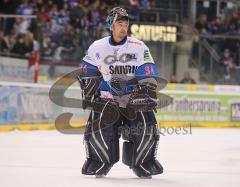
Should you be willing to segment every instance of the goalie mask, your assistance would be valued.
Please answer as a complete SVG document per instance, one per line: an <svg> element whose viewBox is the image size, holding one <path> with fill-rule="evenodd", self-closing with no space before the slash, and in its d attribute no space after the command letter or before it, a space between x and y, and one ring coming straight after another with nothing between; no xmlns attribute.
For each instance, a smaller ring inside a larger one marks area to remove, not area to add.
<svg viewBox="0 0 240 187"><path fill-rule="evenodd" d="M129 18L128 14L126 10L120 7L116 7L112 9L107 18L106 23L107 21L106 28L107 28L111 30L114 23L119 20L126 20L129 24Z"/></svg>

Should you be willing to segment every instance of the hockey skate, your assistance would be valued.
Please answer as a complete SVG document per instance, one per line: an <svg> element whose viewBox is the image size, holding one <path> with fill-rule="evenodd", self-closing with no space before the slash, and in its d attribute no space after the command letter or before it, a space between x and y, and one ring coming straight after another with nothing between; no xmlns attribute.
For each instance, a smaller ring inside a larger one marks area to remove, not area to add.
<svg viewBox="0 0 240 187"><path fill-rule="evenodd" d="M134 166L132 169L135 174L140 178L145 179L151 179L153 174L154 175L155 175L163 173L163 168L160 163L156 160L152 161L149 161L145 163L143 163L138 166Z"/></svg>

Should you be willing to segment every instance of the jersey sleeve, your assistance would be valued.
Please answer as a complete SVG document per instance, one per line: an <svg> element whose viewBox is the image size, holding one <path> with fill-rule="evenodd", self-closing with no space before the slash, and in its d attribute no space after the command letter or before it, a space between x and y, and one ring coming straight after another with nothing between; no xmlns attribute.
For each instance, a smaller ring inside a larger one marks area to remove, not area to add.
<svg viewBox="0 0 240 187"><path fill-rule="evenodd" d="M88 49L87 53L83 59L83 61L87 62L95 66L98 66L98 61L97 63L95 56L96 58L96 52L95 48L96 48L94 44L94 42Z"/></svg>
<svg viewBox="0 0 240 187"><path fill-rule="evenodd" d="M143 43L143 47L141 51L140 58L140 64L139 64L140 66L146 63L153 63L154 65L154 61L150 52L149 48L144 44Z"/></svg>
<svg viewBox="0 0 240 187"><path fill-rule="evenodd" d="M143 44L141 52L141 56L140 60L139 65L135 73L135 76L139 83L141 83L148 82L156 85L157 83L156 79L158 79L158 68L155 63L151 55L149 48L144 44Z"/></svg>

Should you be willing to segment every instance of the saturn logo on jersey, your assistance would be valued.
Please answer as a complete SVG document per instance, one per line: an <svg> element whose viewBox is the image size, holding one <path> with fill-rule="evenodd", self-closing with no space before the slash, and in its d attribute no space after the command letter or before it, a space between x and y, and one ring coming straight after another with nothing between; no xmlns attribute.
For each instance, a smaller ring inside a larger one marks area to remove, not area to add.
<svg viewBox="0 0 240 187"><path fill-rule="evenodd" d="M136 70L138 67L139 66L131 65L124 65L126 66L117 65L115 66L111 65L109 66L110 74L134 74Z"/></svg>
<svg viewBox="0 0 240 187"><path fill-rule="evenodd" d="M117 55L109 55L105 57L104 62L104 63L108 65L116 63L116 62L125 63L132 61L137 61L137 59L136 54L130 53L125 53L121 55L120 55L118 59Z"/></svg>

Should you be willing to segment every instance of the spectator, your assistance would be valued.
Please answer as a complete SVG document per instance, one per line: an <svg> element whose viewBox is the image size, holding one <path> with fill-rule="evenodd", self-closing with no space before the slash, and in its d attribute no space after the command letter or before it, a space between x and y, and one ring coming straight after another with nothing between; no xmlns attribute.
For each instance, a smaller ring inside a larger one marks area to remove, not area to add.
<svg viewBox="0 0 240 187"><path fill-rule="evenodd" d="M79 54L83 54L90 43L98 38L109 35L109 32L104 28L106 17L106 12L112 9L112 6L116 6L120 1L106 0L96 0L92 1L86 0L31 0L20 0L16 2L15 13L11 14L31 15L36 13L40 19L40 30L35 31L36 25L33 19L25 18L18 18L13 20L14 25L11 28L8 33L14 32L6 37L9 44L9 49L10 51L20 55L27 55L31 54L31 51L39 48L39 43L33 39L33 34L40 37L41 43L40 53L41 51L41 57L46 57L49 59L65 60L67 57L78 60ZM9 0L3 0L9 5L11 4ZM31 31L31 34L28 32Z"/></svg>
<svg viewBox="0 0 240 187"><path fill-rule="evenodd" d="M8 52L8 46L6 42L4 36L4 34L1 30L0 33L0 53L7 54Z"/></svg>
<svg viewBox="0 0 240 187"><path fill-rule="evenodd" d="M230 21L227 26L227 31L232 34L236 33L234 34L236 34L239 28L238 17L236 16L232 16L232 19L231 17Z"/></svg>
<svg viewBox="0 0 240 187"><path fill-rule="evenodd" d="M50 18L55 19L57 22L58 20L58 18L60 13L58 9L58 6L55 4L53 4L51 9L49 13L48 13Z"/></svg>
<svg viewBox="0 0 240 187"><path fill-rule="evenodd" d="M13 53L15 55L21 55L25 54L25 48L24 41L24 37L23 35L19 35L14 46L13 45L13 50L12 48L11 53Z"/></svg>
<svg viewBox="0 0 240 187"><path fill-rule="evenodd" d="M90 25L90 23L86 15L80 20L80 22L78 26L80 28L86 31L86 29L87 31Z"/></svg>
<svg viewBox="0 0 240 187"><path fill-rule="evenodd" d="M139 12L140 4L138 0L129 0L130 8L131 6L129 14L131 15L133 20L137 19L136 18L139 14ZM142 4L142 6L146 6L146 8L149 8L148 5Z"/></svg>
<svg viewBox="0 0 240 187"><path fill-rule="evenodd" d="M223 22L222 18L218 17L215 19L214 19L210 25L210 28L209 29L212 34L221 34L226 32L227 31L223 23Z"/></svg>
<svg viewBox="0 0 240 187"><path fill-rule="evenodd" d="M75 1L74 6L70 11L70 16L69 14L70 18L71 24L72 25L75 27L77 27L80 22L81 19L84 15L84 13L80 3L76 2Z"/></svg>
<svg viewBox="0 0 240 187"><path fill-rule="evenodd" d="M238 47L236 58L236 66L240 67L240 47Z"/></svg>
<svg viewBox="0 0 240 187"><path fill-rule="evenodd" d="M24 0L22 4L17 8L17 13L21 15L32 15L33 13L33 9L32 5L28 3L28 0Z"/></svg>
<svg viewBox="0 0 240 187"><path fill-rule="evenodd" d="M44 24L49 20L49 15L46 11L45 5L44 7L43 5L40 9L39 14L40 21L43 25Z"/></svg>
<svg viewBox="0 0 240 187"><path fill-rule="evenodd" d="M94 25L92 26L96 26L100 21L100 14L98 10L99 4L100 6L100 1L98 0L96 1L94 1L96 2L92 4L90 12L90 19L91 17L90 22Z"/></svg>
<svg viewBox="0 0 240 187"><path fill-rule="evenodd" d="M229 80L230 78L230 68L234 67L233 66L233 60L230 53L229 49L225 49L224 52L224 54L222 58L220 59L219 64L223 66L224 68L224 78L225 80Z"/></svg>
<svg viewBox="0 0 240 187"><path fill-rule="evenodd" d="M16 18L16 21L14 25L14 30L15 28L18 32L18 33L23 35L27 33L30 26L30 25L27 19L25 18Z"/></svg>
<svg viewBox="0 0 240 187"><path fill-rule="evenodd" d="M37 12L40 12L45 5L43 0L37 0L36 4L35 2L35 7Z"/></svg>
<svg viewBox="0 0 240 187"><path fill-rule="evenodd" d="M178 82L175 75L171 75L171 77L169 83L178 83Z"/></svg>
<svg viewBox="0 0 240 187"><path fill-rule="evenodd" d="M107 6L106 2L102 1L100 7L99 8L99 12L101 17L102 23L105 22L106 18L106 12L108 12L108 4Z"/></svg>
<svg viewBox="0 0 240 187"><path fill-rule="evenodd" d="M24 51L25 49L24 54L26 56L31 56L31 54L33 51L34 45L34 41L33 34L30 32L29 32L24 36L23 40L24 38L24 47L25 47Z"/></svg>
<svg viewBox="0 0 240 187"><path fill-rule="evenodd" d="M17 31L13 30L12 30L10 34L4 37L6 42L9 49L8 48L9 52L13 49L13 48L16 42L17 35L18 35Z"/></svg>
<svg viewBox="0 0 240 187"><path fill-rule="evenodd" d="M149 0L142 0L140 1L141 2L141 5L143 8L150 9L151 8L151 4L150 4ZM138 0L132 0L132 1L138 1ZM131 0L130 0L131 1Z"/></svg>
<svg viewBox="0 0 240 187"><path fill-rule="evenodd" d="M30 32L29 32L25 35L18 35L18 37L16 43L14 45L12 50L10 51L14 54L22 56L31 56L34 49L34 43L33 34Z"/></svg>
<svg viewBox="0 0 240 187"><path fill-rule="evenodd" d="M65 3L69 4L71 8L75 6L75 3L79 0L64 0Z"/></svg>
<svg viewBox="0 0 240 187"><path fill-rule="evenodd" d="M59 25L56 21L55 19L51 19L50 22L50 35L51 39L54 43L58 43L59 42L59 38L61 38L63 33L63 26Z"/></svg>
<svg viewBox="0 0 240 187"><path fill-rule="evenodd" d="M60 18L62 21L60 22L64 25L68 23L70 19L69 16L70 12L69 5L66 3L65 3L62 10L60 12Z"/></svg>
<svg viewBox="0 0 240 187"><path fill-rule="evenodd" d="M180 83L187 84L196 84L195 80L192 78L191 77L189 72L185 72L184 74L184 78L182 79Z"/></svg>
<svg viewBox="0 0 240 187"><path fill-rule="evenodd" d="M200 16L198 20L195 25L195 27L200 33L204 30L208 32L209 28L207 18L208 17L204 14L200 15Z"/></svg>
<svg viewBox="0 0 240 187"><path fill-rule="evenodd" d="M227 30L226 29L223 23L223 20L219 17L217 17L210 25L210 29L209 27L210 33L215 34L221 34L226 33ZM211 41L213 47L219 54L222 50L223 44L223 40L220 38L213 38Z"/></svg>
<svg viewBox="0 0 240 187"><path fill-rule="evenodd" d="M101 23L99 23L97 27L97 28L99 32L99 36L97 37L101 38L106 37L110 35L108 31L103 27L105 26Z"/></svg>
<svg viewBox="0 0 240 187"><path fill-rule="evenodd" d="M225 13L219 17L215 18L210 25L207 21L207 17L202 15L199 18L195 26L198 30L202 37L207 39L204 41L209 41L209 43L216 52L209 50L205 53L206 50L202 48L201 52L202 60L201 66L204 66L204 73L206 73L209 68L209 59L213 57L214 53L219 55L224 54L221 59L218 63L221 64L224 70L224 79L226 80L230 79L230 69L235 66L240 66L240 48L239 50L240 43L240 39L238 39L240 34L240 10L238 6L238 11L231 10L231 12Z"/></svg>

